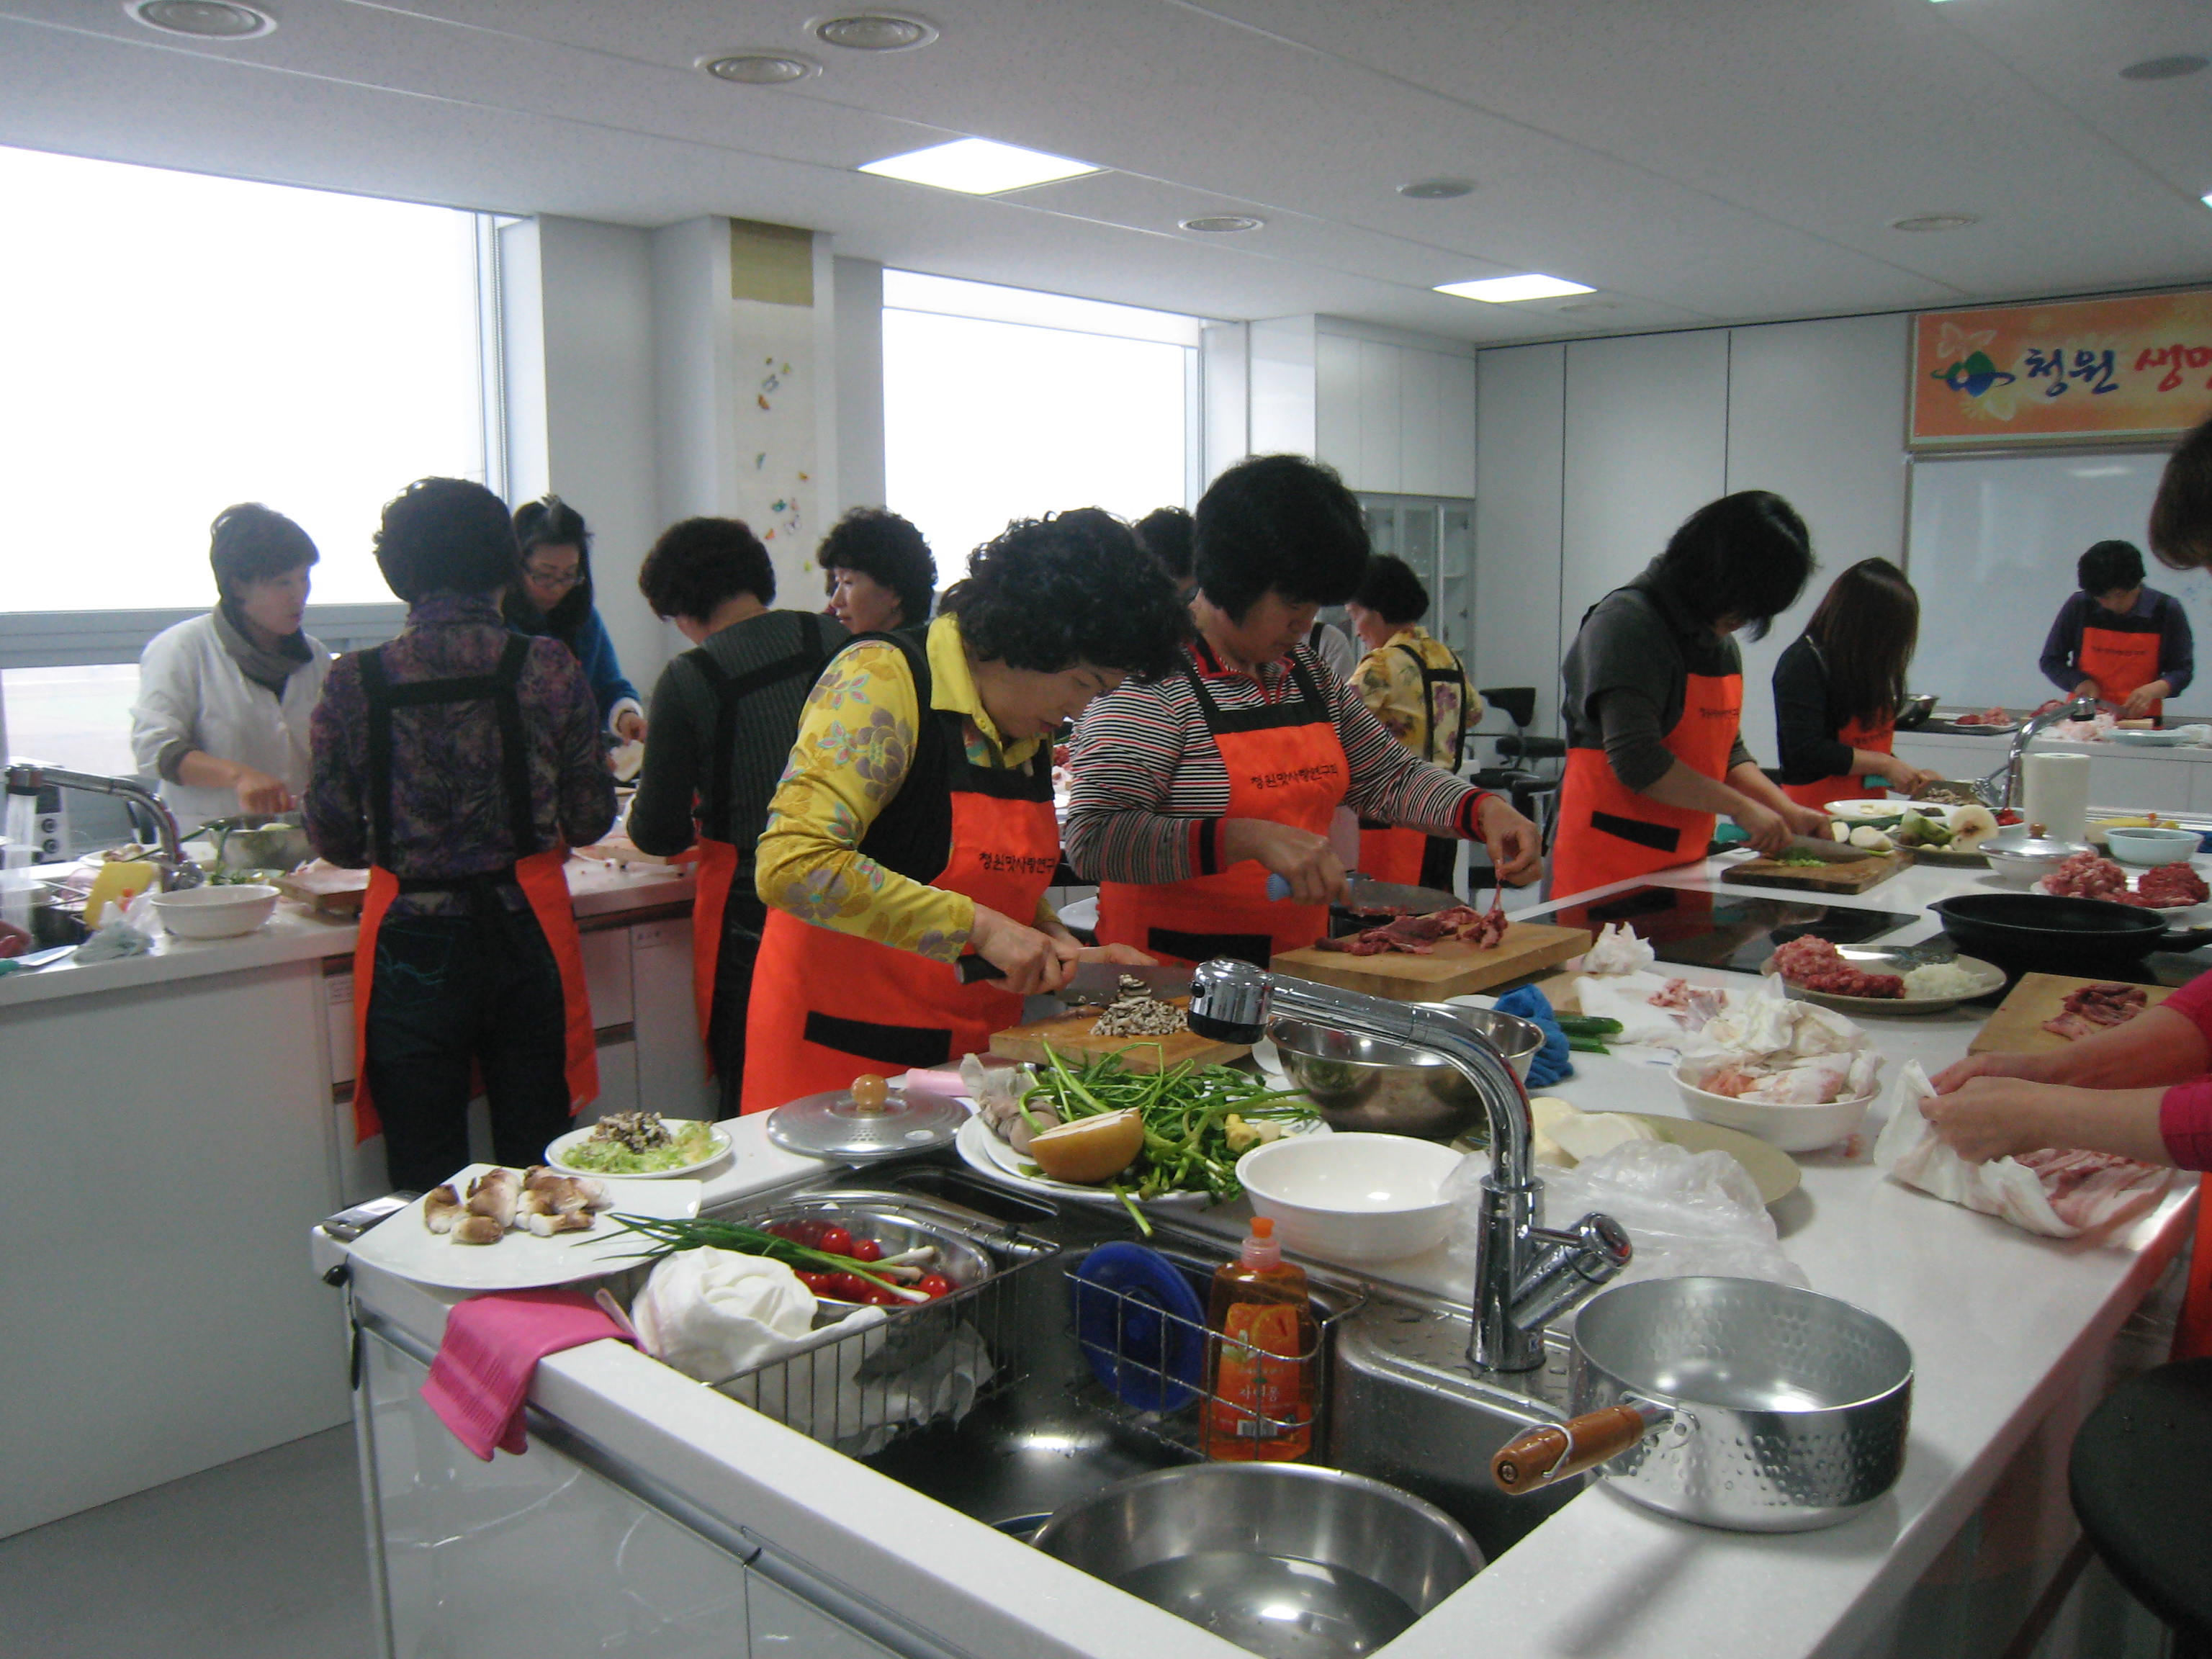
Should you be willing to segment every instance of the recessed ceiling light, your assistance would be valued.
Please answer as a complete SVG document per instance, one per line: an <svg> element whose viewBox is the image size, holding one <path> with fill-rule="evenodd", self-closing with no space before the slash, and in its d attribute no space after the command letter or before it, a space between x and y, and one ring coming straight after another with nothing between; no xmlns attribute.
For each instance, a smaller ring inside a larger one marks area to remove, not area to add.
<svg viewBox="0 0 2212 1659"><path fill-rule="evenodd" d="M2124 67L2119 72L2122 78L2139 82L2148 82L2185 76L2200 72L2208 67L2208 58L2196 54L2174 54L2146 59Z"/></svg>
<svg viewBox="0 0 2212 1659"><path fill-rule="evenodd" d="M865 173L978 195L991 195L1103 171L1092 164L981 138L967 137L866 163L858 170Z"/></svg>
<svg viewBox="0 0 2212 1659"><path fill-rule="evenodd" d="M1890 228L1898 231L1919 234L1943 232L1969 228L1980 222L1979 216L1967 214L1941 213L1903 218L1892 222Z"/></svg>
<svg viewBox="0 0 2212 1659"><path fill-rule="evenodd" d="M1397 186L1397 193L1405 198L1419 200L1436 200L1456 198L1472 193L1476 187L1474 180L1460 178L1436 178L1413 181Z"/></svg>
<svg viewBox="0 0 2212 1659"><path fill-rule="evenodd" d="M1491 303L1504 303L1595 292L1591 287L1542 274L1533 273L1439 285L1433 291Z"/></svg>
<svg viewBox="0 0 2212 1659"><path fill-rule="evenodd" d="M871 12L829 18L810 25L810 33L826 44L848 50L877 52L905 51L928 45L939 38L939 28L926 20L907 13Z"/></svg>
<svg viewBox="0 0 2212 1659"><path fill-rule="evenodd" d="M1238 215L1211 215L1182 219L1178 222L1183 230L1204 234L1232 234L1252 231L1262 228L1266 222L1258 216Z"/></svg>
<svg viewBox="0 0 2212 1659"><path fill-rule="evenodd" d="M209 39L237 40L264 35L273 30L276 22L270 15L234 0L126 0L125 13L144 25L167 32Z"/></svg>
<svg viewBox="0 0 2212 1659"><path fill-rule="evenodd" d="M757 86L788 85L820 74L820 65L810 59L791 54L749 52L723 55L702 61L701 65L709 75L729 82Z"/></svg>

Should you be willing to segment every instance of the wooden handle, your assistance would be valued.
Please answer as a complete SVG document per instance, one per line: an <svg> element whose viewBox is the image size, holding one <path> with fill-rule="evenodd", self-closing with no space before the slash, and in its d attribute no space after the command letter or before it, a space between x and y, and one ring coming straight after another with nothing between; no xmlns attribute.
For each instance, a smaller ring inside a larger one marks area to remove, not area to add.
<svg viewBox="0 0 2212 1659"><path fill-rule="evenodd" d="M1633 1447L1648 1430L1647 1418L1635 1407L1625 1404L1577 1416L1562 1425L1547 1425L1526 1431L1494 1454L1491 1465L1493 1480L1503 1491L1516 1495L1531 1492L1577 1474Z"/></svg>

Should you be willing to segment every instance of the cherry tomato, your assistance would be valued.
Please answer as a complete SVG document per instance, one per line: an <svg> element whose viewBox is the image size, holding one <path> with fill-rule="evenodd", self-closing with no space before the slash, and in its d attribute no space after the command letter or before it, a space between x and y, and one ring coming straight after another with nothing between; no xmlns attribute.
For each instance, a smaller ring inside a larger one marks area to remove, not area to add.
<svg viewBox="0 0 2212 1659"><path fill-rule="evenodd" d="M912 1287L934 1300L949 1294L954 1288L951 1281L941 1273L925 1273Z"/></svg>
<svg viewBox="0 0 2212 1659"><path fill-rule="evenodd" d="M831 1284L834 1275L824 1273L800 1270L796 1275L809 1290L818 1297L832 1294Z"/></svg>
<svg viewBox="0 0 2212 1659"><path fill-rule="evenodd" d="M876 1287L860 1275L848 1272L842 1272L830 1275L835 1288L830 1293L841 1299L865 1303Z"/></svg>
<svg viewBox="0 0 2212 1659"><path fill-rule="evenodd" d="M884 1306L898 1305L903 1304L904 1298L898 1297L886 1287L871 1285L866 1287L866 1294L863 1299L872 1304Z"/></svg>
<svg viewBox="0 0 2212 1659"><path fill-rule="evenodd" d="M817 1237L810 1242L813 1247L828 1254L850 1257L854 1241L850 1231L842 1226L829 1224L822 1226Z"/></svg>
<svg viewBox="0 0 2212 1659"><path fill-rule="evenodd" d="M884 1253L881 1244L872 1238L859 1237L854 1239L845 1254L854 1260L866 1263L877 1262L882 1259Z"/></svg>

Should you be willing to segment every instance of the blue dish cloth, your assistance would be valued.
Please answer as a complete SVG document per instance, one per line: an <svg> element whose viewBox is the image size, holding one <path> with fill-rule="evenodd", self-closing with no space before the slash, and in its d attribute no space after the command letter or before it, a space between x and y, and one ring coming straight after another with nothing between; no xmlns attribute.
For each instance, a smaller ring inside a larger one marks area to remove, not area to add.
<svg viewBox="0 0 2212 1659"><path fill-rule="evenodd" d="M1545 1033L1545 1042L1532 1062L1526 1081L1530 1088L1548 1086L1574 1074L1568 1041L1542 991L1532 985L1498 997L1495 1006L1499 1012L1518 1016L1537 1024Z"/></svg>

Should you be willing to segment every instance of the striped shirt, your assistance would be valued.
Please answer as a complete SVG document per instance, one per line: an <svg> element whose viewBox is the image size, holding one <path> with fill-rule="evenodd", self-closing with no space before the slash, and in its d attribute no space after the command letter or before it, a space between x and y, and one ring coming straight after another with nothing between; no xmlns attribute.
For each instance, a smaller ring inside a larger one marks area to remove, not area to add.
<svg viewBox="0 0 2212 1659"><path fill-rule="evenodd" d="M1219 830L1231 795L1229 777L1189 677L1179 672L1153 684L1130 682L1093 703L1077 726L1070 757L1073 786L1062 827L1066 857L1085 878L1152 884L1219 872ZM1369 819L1473 840L1482 791L1447 770L1419 760L1393 738L1376 715L1306 647L1293 651L1329 702L1351 775L1345 804ZM1255 673L1224 669L1201 639L1189 647L1194 666L1224 713L1275 705L1298 695L1286 660L1263 665Z"/></svg>

